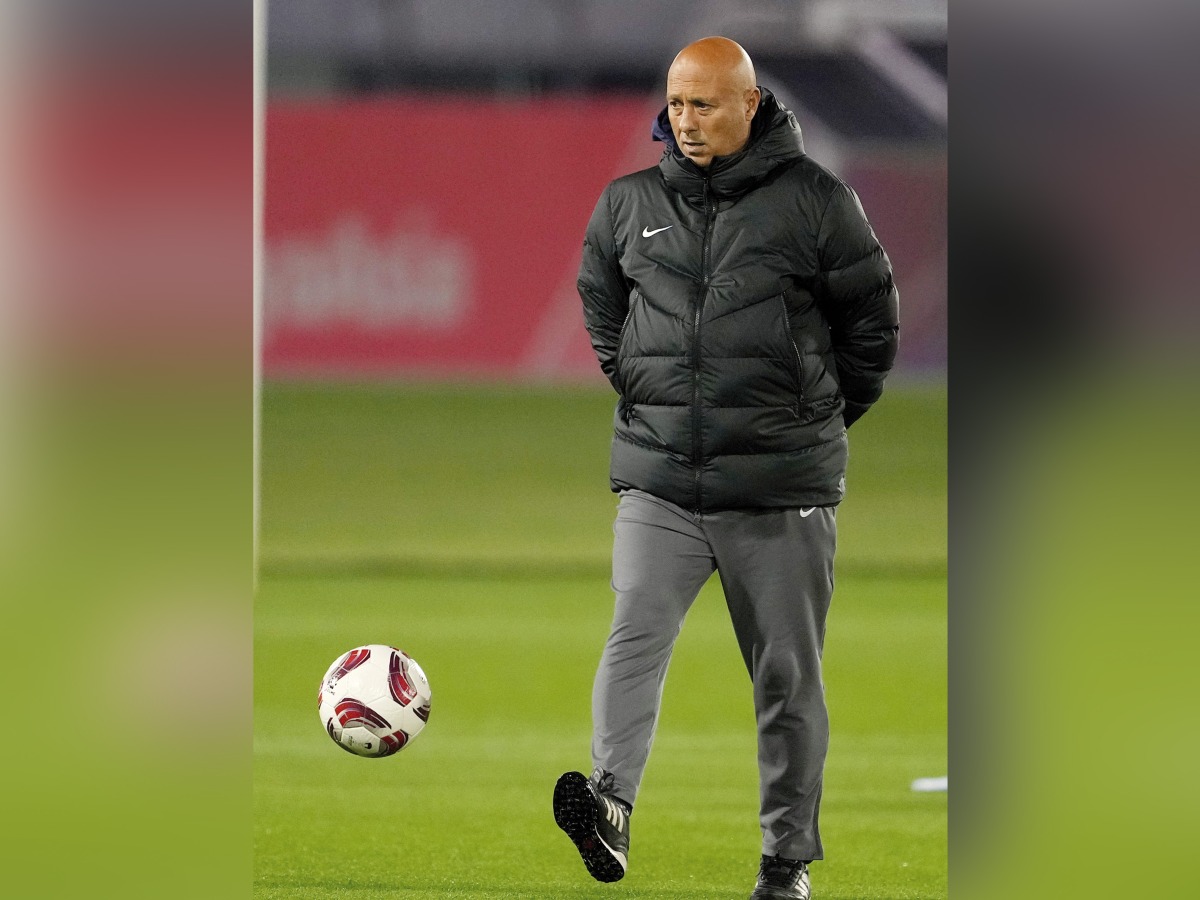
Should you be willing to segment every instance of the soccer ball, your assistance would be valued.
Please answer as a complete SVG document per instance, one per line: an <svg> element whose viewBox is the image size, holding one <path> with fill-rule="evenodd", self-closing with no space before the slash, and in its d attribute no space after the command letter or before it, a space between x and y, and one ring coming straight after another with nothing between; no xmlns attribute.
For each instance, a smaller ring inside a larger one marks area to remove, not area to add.
<svg viewBox="0 0 1200 900"><path fill-rule="evenodd" d="M322 723L331 739L346 751L363 757L382 757L394 754L409 744L423 729L428 721L431 705L431 691L427 678L418 663L402 651L390 646L373 644L354 648L336 659L321 680L318 696L318 708Z"/></svg>

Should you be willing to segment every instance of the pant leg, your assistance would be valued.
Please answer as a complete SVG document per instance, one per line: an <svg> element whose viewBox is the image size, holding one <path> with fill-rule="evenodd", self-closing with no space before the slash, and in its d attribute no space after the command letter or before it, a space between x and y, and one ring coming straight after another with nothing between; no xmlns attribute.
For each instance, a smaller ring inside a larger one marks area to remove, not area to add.
<svg viewBox="0 0 1200 900"><path fill-rule="evenodd" d="M821 669L826 620L833 589L833 562L836 543L835 509L818 508L801 517L801 510L723 512L705 517L702 525L711 543L740 649L752 681L758 733L763 853L805 860L823 859L818 817L829 732Z"/></svg>
<svg viewBox="0 0 1200 900"><path fill-rule="evenodd" d="M672 650L688 610L715 567L711 550L691 515L679 507L640 491L622 493L614 526L613 574L612 585L615 595L614 620L594 681L592 763L613 773L615 796L633 805L648 757L657 724L663 687Z"/></svg>

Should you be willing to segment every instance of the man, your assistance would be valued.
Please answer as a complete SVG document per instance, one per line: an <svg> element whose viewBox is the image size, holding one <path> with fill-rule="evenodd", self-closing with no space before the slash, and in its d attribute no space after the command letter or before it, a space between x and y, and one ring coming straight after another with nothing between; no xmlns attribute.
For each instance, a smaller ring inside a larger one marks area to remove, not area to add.
<svg viewBox="0 0 1200 900"><path fill-rule="evenodd" d="M615 882L627 868L631 815L655 729L667 663L687 610L712 572L718 570L740 649L752 681L758 733L763 854L752 898L809 898L808 864L824 857L817 822L829 728L821 678L821 655L832 586L836 507L843 497L848 428L877 400L897 349L898 300L889 265L851 188L805 155L796 118L757 84L750 58L736 42L713 36L688 45L674 60L667 76L667 104L653 131L667 146L657 167L619 178L604 190L588 226L578 284L588 330L602 370L618 393L610 486L620 494L613 547L614 622L597 671L593 695L593 776L566 772L554 787L554 814L596 879Z"/></svg>

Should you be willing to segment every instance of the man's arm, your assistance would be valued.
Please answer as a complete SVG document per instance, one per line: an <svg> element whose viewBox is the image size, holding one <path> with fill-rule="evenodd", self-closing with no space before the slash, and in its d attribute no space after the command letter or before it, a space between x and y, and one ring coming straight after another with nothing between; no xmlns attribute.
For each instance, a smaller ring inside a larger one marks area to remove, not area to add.
<svg viewBox="0 0 1200 900"><path fill-rule="evenodd" d="M847 427L863 415L882 393L884 380L895 359L898 337L898 293L893 281L890 261L874 235L856 195L848 186L840 183L829 199L821 221L817 245L822 293L822 307L830 325L838 378L846 406L844 416Z"/></svg>
<svg viewBox="0 0 1200 900"><path fill-rule="evenodd" d="M581 264L577 281L577 288L583 303L585 324L602 370L612 385L620 392L617 374L617 350L621 332L628 310L629 285L618 263L609 200L609 192L607 188L600 198L591 217L584 240Z"/></svg>

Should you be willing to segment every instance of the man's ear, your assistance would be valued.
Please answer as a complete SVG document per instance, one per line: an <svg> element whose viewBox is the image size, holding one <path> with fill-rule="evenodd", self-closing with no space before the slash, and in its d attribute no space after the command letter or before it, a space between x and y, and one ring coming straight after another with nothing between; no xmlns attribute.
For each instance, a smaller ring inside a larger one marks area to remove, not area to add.
<svg viewBox="0 0 1200 900"><path fill-rule="evenodd" d="M753 119L759 105L761 97L761 90L756 87L747 93L746 98L747 107L746 120L749 121Z"/></svg>

